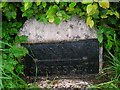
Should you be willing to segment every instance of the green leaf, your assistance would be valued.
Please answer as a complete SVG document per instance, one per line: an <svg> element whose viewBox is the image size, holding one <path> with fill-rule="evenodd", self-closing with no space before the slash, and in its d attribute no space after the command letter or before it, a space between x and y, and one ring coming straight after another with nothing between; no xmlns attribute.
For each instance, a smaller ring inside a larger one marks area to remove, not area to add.
<svg viewBox="0 0 120 90"><path fill-rule="evenodd" d="M0 8L1 10L3 6L1 2L0 4Z"/></svg>
<svg viewBox="0 0 120 90"><path fill-rule="evenodd" d="M120 18L120 16L118 12L116 11L115 10L114 15L118 18Z"/></svg>
<svg viewBox="0 0 120 90"><path fill-rule="evenodd" d="M29 18L33 16L33 10L31 9L27 11L25 11L22 15L22 17L25 17Z"/></svg>
<svg viewBox="0 0 120 90"><path fill-rule="evenodd" d="M16 25L17 28L20 28L22 26L22 22L17 22Z"/></svg>
<svg viewBox="0 0 120 90"><path fill-rule="evenodd" d="M109 16L105 15L101 15L101 18L107 18Z"/></svg>
<svg viewBox="0 0 120 90"><path fill-rule="evenodd" d="M88 6L87 4L87 9L86 10L88 14L91 14L89 13L93 11L93 6L94 5L90 4Z"/></svg>
<svg viewBox="0 0 120 90"><path fill-rule="evenodd" d="M51 5L46 13L47 17L48 18L52 16L58 12L59 7L56 5L52 6Z"/></svg>
<svg viewBox="0 0 120 90"><path fill-rule="evenodd" d="M26 14L28 13L24 12L22 13L22 17L24 17L28 15Z"/></svg>
<svg viewBox="0 0 120 90"><path fill-rule="evenodd" d="M54 17L52 16L50 17L49 18L49 22L52 23L54 22Z"/></svg>
<svg viewBox="0 0 120 90"><path fill-rule="evenodd" d="M7 3L7 1L5 2L0 3L0 9L3 9L1 8L6 7Z"/></svg>
<svg viewBox="0 0 120 90"><path fill-rule="evenodd" d="M76 2L73 2L69 4L70 9L71 8L74 8L76 6Z"/></svg>
<svg viewBox="0 0 120 90"><path fill-rule="evenodd" d="M109 1L107 0L101 0L103 1L99 1L99 6L105 9L109 8L110 4L109 6Z"/></svg>
<svg viewBox="0 0 120 90"><path fill-rule="evenodd" d="M92 15L97 12L98 12L97 7L98 7L97 4L91 5L93 4L89 4L89 6L88 4L86 10L88 15Z"/></svg>
<svg viewBox="0 0 120 90"><path fill-rule="evenodd" d="M92 17L88 16L90 17L87 17L87 21L86 22L87 26L90 26L91 29L94 25L94 20L93 22Z"/></svg>
<svg viewBox="0 0 120 90"><path fill-rule="evenodd" d="M9 34L12 35L19 33L17 32L19 31L15 28L11 28L9 31Z"/></svg>
<svg viewBox="0 0 120 90"><path fill-rule="evenodd" d="M55 14L59 17L62 17L62 12L59 11Z"/></svg>
<svg viewBox="0 0 120 90"><path fill-rule="evenodd" d="M61 19L58 17L55 18L55 22L58 26L61 22Z"/></svg>
<svg viewBox="0 0 120 90"><path fill-rule="evenodd" d="M7 55L6 54L2 54L2 57L3 59L7 59Z"/></svg>
<svg viewBox="0 0 120 90"><path fill-rule="evenodd" d="M116 25L117 23L117 22L116 18L110 17L112 18L108 18L109 22L112 24Z"/></svg>
<svg viewBox="0 0 120 90"><path fill-rule="evenodd" d="M40 15L40 17L39 21L43 21L43 23L47 24L48 21L45 15L41 14L43 15Z"/></svg>
<svg viewBox="0 0 120 90"><path fill-rule="evenodd" d="M11 15L14 20L16 17L16 12L14 11L10 13L12 14Z"/></svg>
<svg viewBox="0 0 120 90"><path fill-rule="evenodd" d="M82 4L86 4L93 3L93 0L82 0Z"/></svg>
<svg viewBox="0 0 120 90"><path fill-rule="evenodd" d="M8 59L6 60L4 60L4 67L3 65L4 69L11 71L13 71L15 67L18 63L17 61L12 58L8 57Z"/></svg>
<svg viewBox="0 0 120 90"><path fill-rule="evenodd" d="M19 58L25 56L27 53L28 55L28 50L25 48L23 47L13 46L9 49L10 53L11 53L17 58Z"/></svg>
<svg viewBox="0 0 120 90"><path fill-rule="evenodd" d="M103 34L98 34L98 39L99 43L102 43L103 39Z"/></svg>
<svg viewBox="0 0 120 90"><path fill-rule="evenodd" d="M17 28L15 27L19 28L23 25L22 24L21 22L16 22L12 23L11 27Z"/></svg>
<svg viewBox="0 0 120 90"><path fill-rule="evenodd" d="M41 2L41 0L37 0L36 5L39 6Z"/></svg>
<svg viewBox="0 0 120 90"><path fill-rule="evenodd" d="M59 4L60 0L55 0L56 3Z"/></svg>
<svg viewBox="0 0 120 90"><path fill-rule="evenodd" d="M31 8L28 12L27 10L27 14L30 16L33 16L33 10Z"/></svg>
<svg viewBox="0 0 120 90"><path fill-rule="evenodd" d="M111 10L107 10L107 13L105 14L109 15L113 15L114 14Z"/></svg>
<svg viewBox="0 0 120 90"><path fill-rule="evenodd" d="M15 42L18 43L25 43L27 40L27 36L23 35L21 36L16 36L15 38Z"/></svg>
<svg viewBox="0 0 120 90"><path fill-rule="evenodd" d="M45 8L47 4L45 3L47 2L42 2L42 6Z"/></svg>
<svg viewBox="0 0 120 90"><path fill-rule="evenodd" d="M113 41L111 40L113 40L111 36L107 35L107 44L106 42L105 47L107 50L111 50L111 49L113 45Z"/></svg>
<svg viewBox="0 0 120 90"><path fill-rule="evenodd" d="M58 12L59 7L56 5L52 6L50 6L46 14L49 22L52 23L54 22L54 15L55 17L57 10Z"/></svg>
<svg viewBox="0 0 120 90"><path fill-rule="evenodd" d="M67 6L66 11L70 11L69 12L76 10L73 8L68 7Z"/></svg>
<svg viewBox="0 0 120 90"><path fill-rule="evenodd" d="M15 67L17 68L15 69L18 74L23 74L23 72L24 66L19 64Z"/></svg>
<svg viewBox="0 0 120 90"><path fill-rule="evenodd" d="M99 44L100 43L104 42L103 41L103 34L105 31L104 27L99 27L99 29L97 33L98 37Z"/></svg>
<svg viewBox="0 0 120 90"><path fill-rule="evenodd" d="M32 4L32 2L23 2L24 4L24 9L25 11L30 8L31 8Z"/></svg>
<svg viewBox="0 0 120 90"><path fill-rule="evenodd" d="M97 10L95 11L97 12L92 15L94 17L92 18L99 19L99 10Z"/></svg>
<svg viewBox="0 0 120 90"><path fill-rule="evenodd" d="M86 13L81 11L79 14L79 16L82 16Z"/></svg>

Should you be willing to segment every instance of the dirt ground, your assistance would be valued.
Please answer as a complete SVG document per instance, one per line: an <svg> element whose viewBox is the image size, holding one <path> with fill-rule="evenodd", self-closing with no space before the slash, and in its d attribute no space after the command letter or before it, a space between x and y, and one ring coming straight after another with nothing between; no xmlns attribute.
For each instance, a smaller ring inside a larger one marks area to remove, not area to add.
<svg viewBox="0 0 120 90"><path fill-rule="evenodd" d="M69 90L68 89L70 90L74 90L75 88L79 89L77 88L83 88L83 90L85 89L86 90L85 88L89 87L90 85L97 84L107 81L107 78L103 77L100 78L98 74L85 74L87 75L82 75L76 76L78 75L74 76L45 76L47 77L39 76L37 77L36 80L37 83L36 83L38 87L43 89L48 88L52 89L53 90L53 89L58 90L59 87L59 89L62 88ZM31 76L26 76L25 79L26 80L32 85L34 83L35 79L35 77L33 76L29 77Z"/></svg>

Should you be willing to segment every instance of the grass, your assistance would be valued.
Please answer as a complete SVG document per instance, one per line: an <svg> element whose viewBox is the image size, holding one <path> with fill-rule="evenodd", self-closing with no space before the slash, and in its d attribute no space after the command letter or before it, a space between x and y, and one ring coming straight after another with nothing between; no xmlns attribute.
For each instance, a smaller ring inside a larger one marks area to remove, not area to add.
<svg viewBox="0 0 120 90"><path fill-rule="evenodd" d="M100 76L102 76L106 77L107 76L109 80L110 81L106 82L95 85L89 86L92 88L96 88L96 90L111 90L115 89L116 90L120 90L120 43L119 45L120 41L116 39L116 37L115 35L113 40L114 42L114 46L113 46L111 51L113 52L111 54L110 50L106 49L108 54L110 55L106 56L109 62L109 65L105 68L103 68L104 73Z"/></svg>
<svg viewBox="0 0 120 90"><path fill-rule="evenodd" d="M108 67L103 69L103 71L107 71L103 74L105 75L100 75L103 76L107 75L105 76L109 77L110 81L98 84L90 86L90 88L97 90L111 90L115 89L116 90L120 90L120 85L119 87L120 81L120 59L118 57L120 56L115 56L111 53L108 51L108 52L110 56L108 56L108 57L110 64Z"/></svg>

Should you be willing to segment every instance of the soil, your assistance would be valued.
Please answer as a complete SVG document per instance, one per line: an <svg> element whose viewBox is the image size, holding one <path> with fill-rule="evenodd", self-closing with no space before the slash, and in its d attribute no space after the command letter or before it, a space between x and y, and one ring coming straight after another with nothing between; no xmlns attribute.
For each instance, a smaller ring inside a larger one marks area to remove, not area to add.
<svg viewBox="0 0 120 90"><path fill-rule="evenodd" d="M88 88L90 85L97 84L107 81L107 78L103 77L99 78L99 75L97 74L87 74L87 75L71 76L45 76L47 77L40 76L42 77L38 76L38 78L37 76L36 83L38 87L46 90L46 88L49 88L51 90L62 90L63 88L69 90L80 90L78 89L84 90L88 90ZM33 76L26 76L25 79L26 80L28 81L31 86L34 82L35 80L35 77Z"/></svg>

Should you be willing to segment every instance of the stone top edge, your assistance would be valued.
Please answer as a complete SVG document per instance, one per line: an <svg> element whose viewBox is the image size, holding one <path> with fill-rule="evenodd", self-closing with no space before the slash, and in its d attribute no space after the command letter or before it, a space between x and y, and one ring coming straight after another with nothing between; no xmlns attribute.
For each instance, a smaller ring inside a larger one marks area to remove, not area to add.
<svg viewBox="0 0 120 90"><path fill-rule="evenodd" d="M74 15L71 19L64 21L63 21L58 25L57 25L54 23L50 24L52 23L45 24L42 22L38 21L34 18L28 20L24 23L23 28L20 29L19 36L24 35L28 36L27 42L34 43L39 43L43 42L44 43L53 42L70 41L75 41L87 39L97 39L97 29L96 31L93 27L92 29L87 26L84 19L82 19L82 18L75 15L75 17Z"/></svg>

